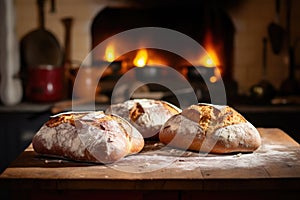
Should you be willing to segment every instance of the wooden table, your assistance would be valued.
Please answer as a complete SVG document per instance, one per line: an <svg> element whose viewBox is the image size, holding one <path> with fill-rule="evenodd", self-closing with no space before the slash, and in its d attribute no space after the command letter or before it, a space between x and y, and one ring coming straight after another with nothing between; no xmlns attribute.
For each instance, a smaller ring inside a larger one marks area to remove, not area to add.
<svg viewBox="0 0 300 200"><path fill-rule="evenodd" d="M262 146L256 151L250 154L206 155L195 152L183 151L170 148L165 148L159 143L149 143L140 154L127 157L116 163L109 165L98 165L90 163L82 163L43 157L37 155L30 145L0 176L0 185L3 194L14 197L41 198L46 194L50 198L81 197L85 199L89 197L110 197L126 199L157 199L161 198L168 199L197 199L201 196L206 197L239 198L248 199L274 197L288 198L300 194L300 145L280 129L268 129L258 128L262 138Z"/></svg>

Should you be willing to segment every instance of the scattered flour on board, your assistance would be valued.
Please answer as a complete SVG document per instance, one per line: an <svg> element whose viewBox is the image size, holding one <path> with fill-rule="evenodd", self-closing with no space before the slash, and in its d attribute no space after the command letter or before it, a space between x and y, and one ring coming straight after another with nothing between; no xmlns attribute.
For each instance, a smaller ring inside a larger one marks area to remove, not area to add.
<svg viewBox="0 0 300 200"><path fill-rule="evenodd" d="M113 168L120 170L131 172L144 171L152 171L164 168L169 169L174 168L184 170L196 170L197 168L204 169L222 169L245 168L250 168L261 167L269 165L275 165L284 163L287 165L300 166L300 160L298 159L300 152L299 148L290 149L282 145L266 145L261 146L258 150L252 153L240 153L227 155L203 154L195 152L192 152L190 156L186 156L186 152L180 156L172 154L170 150L161 151L145 152L124 158L118 162L114 163Z"/></svg>

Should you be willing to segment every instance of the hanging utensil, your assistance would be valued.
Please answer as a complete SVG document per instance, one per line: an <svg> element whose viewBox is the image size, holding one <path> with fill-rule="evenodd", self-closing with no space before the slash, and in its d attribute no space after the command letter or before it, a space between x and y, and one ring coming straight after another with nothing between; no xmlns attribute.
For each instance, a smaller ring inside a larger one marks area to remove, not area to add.
<svg viewBox="0 0 300 200"><path fill-rule="evenodd" d="M291 95L296 95L300 94L300 87L298 81L296 80L295 73L295 46L292 44L291 39L291 26L290 28L291 22L291 0L287 0L286 2L287 4L286 9L287 7L287 15L286 20L287 28L287 44L288 48L289 64L289 71L288 78L283 81L280 87L281 94L284 96Z"/></svg>
<svg viewBox="0 0 300 200"><path fill-rule="evenodd" d="M292 95L298 95L300 92L300 87L298 82L295 77L295 60L294 49L293 47L289 47L289 74L288 78L283 81L280 87L281 93L283 96Z"/></svg>
<svg viewBox="0 0 300 200"><path fill-rule="evenodd" d="M283 27L279 24L280 3L280 2L280 0L275 0L275 14L274 21L268 25L268 33L270 40L273 53L278 54L281 52L283 46L285 31Z"/></svg>
<svg viewBox="0 0 300 200"><path fill-rule="evenodd" d="M72 61L71 56L71 33L73 22L73 18L71 17L64 17L66 18L62 18L61 21L63 25L65 30L64 41L64 65L68 65L71 64Z"/></svg>
<svg viewBox="0 0 300 200"><path fill-rule="evenodd" d="M61 100L63 96L63 74L62 65L63 53L59 43L55 36L49 31L45 27L45 19L44 10L45 0L37 0L39 25L38 28L30 32L23 37L21 41L21 56L22 70L25 77L24 83L26 98L29 100L39 102L49 102Z"/></svg>
<svg viewBox="0 0 300 200"><path fill-rule="evenodd" d="M61 66L63 59L63 53L59 43L55 36L49 31L45 27L45 23L44 8L45 0L37 0L38 12L39 24L38 28L30 32L23 37L20 42L22 67L33 67L41 65L46 65Z"/></svg>
<svg viewBox="0 0 300 200"><path fill-rule="evenodd" d="M274 88L270 82L268 81L267 80L267 39L265 36L263 39L263 44L262 69L262 80L258 83L254 85L250 88L250 92L251 98L254 103L265 104L266 104L270 103L272 98L275 96L276 92Z"/></svg>
<svg viewBox="0 0 300 200"><path fill-rule="evenodd" d="M65 32L64 37L64 59L63 63L65 74L65 93L67 98L73 97L72 96L72 90L73 82L70 77L71 77L71 71L74 70L73 67L73 62L71 56L71 46L72 42L71 41L72 37L71 32L73 24L73 20L74 21L72 17L66 17L61 19Z"/></svg>

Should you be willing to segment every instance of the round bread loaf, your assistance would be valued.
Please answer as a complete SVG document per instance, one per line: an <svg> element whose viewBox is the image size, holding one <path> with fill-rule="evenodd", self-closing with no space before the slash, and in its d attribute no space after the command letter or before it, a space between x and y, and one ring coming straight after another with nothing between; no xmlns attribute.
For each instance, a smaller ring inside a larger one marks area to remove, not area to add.
<svg viewBox="0 0 300 200"><path fill-rule="evenodd" d="M256 128L250 123L239 113L229 106L221 106L209 104L200 104L196 105L193 105L183 110L181 114L178 114L170 118L161 129L159 136L160 141L171 146L179 148L204 152L217 153L248 152L254 152L261 144L261 140L260 135Z"/></svg>
<svg viewBox="0 0 300 200"><path fill-rule="evenodd" d="M163 124L172 116L181 112L182 110L173 105L164 101L159 100L145 99L134 99L130 100L123 102L125 103L114 104L107 108L106 113L111 114L118 115L127 120L142 134L144 138L158 139L158 134Z"/></svg>
<svg viewBox="0 0 300 200"><path fill-rule="evenodd" d="M101 110L100 112L76 113L63 113L53 117L43 125L33 138L32 143L34 149L37 153L46 155L63 157L69 159L80 161L107 163L111 163L131 154L137 153L144 147L144 140L141 134L130 124L125 120L117 116L104 114Z"/></svg>

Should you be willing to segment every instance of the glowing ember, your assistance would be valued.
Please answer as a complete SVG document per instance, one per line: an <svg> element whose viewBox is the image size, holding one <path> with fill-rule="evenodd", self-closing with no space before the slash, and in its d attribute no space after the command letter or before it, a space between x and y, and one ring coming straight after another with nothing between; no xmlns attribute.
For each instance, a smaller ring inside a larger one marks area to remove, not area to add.
<svg viewBox="0 0 300 200"><path fill-rule="evenodd" d="M147 64L148 58L148 54L146 50L144 49L142 49L138 51L136 56L133 61L133 64L138 67L143 67Z"/></svg>

